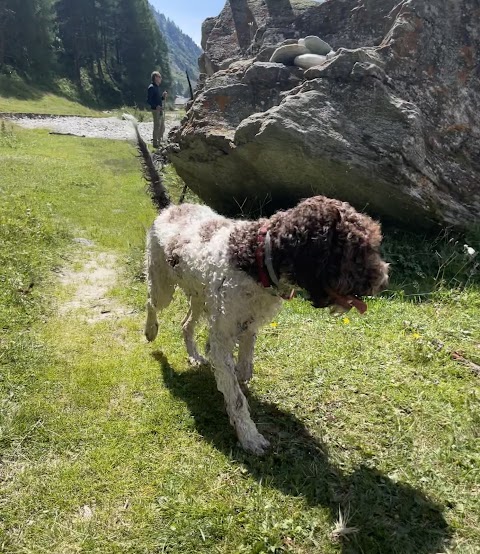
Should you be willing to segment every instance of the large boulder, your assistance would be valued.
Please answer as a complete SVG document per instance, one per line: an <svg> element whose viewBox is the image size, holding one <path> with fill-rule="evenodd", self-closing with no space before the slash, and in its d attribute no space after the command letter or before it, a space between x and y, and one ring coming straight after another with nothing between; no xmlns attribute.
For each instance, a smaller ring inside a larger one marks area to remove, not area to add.
<svg viewBox="0 0 480 554"><path fill-rule="evenodd" d="M291 25L294 19L313 6L319 5L313 0L227 0L224 8L217 18L209 18L203 23L201 44L204 51L200 61L200 70L210 75L215 71L228 68L230 64L246 54L258 53L258 44L266 46L274 46L285 39L295 37L295 32Z"/></svg>
<svg viewBox="0 0 480 554"><path fill-rule="evenodd" d="M324 194L351 202L356 207L395 222L417 228L443 224L465 227L479 222L480 207L480 72L478 62L480 42L480 8L477 0L329 0L325 3L286 15L281 40L318 35L335 49L324 64L306 70L263 61L274 49L269 41L280 29L279 16L255 19L257 30L249 48L239 47L212 57L215 25L209 23L210 35L206 42L211 74L197 95L180 129L171 138L170 157L181 178L211 206L228 215L267 213L313 194ZM254 18L272 2L246 2Z"/></svg>

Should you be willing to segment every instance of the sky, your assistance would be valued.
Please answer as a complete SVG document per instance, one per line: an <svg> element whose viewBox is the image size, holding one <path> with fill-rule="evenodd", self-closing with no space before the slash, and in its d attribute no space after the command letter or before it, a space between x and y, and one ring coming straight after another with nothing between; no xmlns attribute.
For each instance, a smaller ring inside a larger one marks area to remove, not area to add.
<svg viewBox="0 0 480 554"><path fill-rule="evenodd" d="M196 43L200 45L201 37L201 27L202 23L207 17L216 16L220 13L225 4L225 0L150 0L151 4L160 12L175 22L183 31L194 39Z"/></svg>

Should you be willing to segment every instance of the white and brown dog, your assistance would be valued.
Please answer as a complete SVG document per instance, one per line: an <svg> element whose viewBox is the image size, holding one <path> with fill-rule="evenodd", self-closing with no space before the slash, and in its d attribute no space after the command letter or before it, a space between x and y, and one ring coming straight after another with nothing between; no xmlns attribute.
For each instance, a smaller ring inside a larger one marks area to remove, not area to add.
<svg viewBox="0 0 480 554"><path fill-rule="evenodd" d="M306 290L314 307L331 306L345 311L353 307L363 313L367 307L359 297L377 293L387 284L388 266L380 257L381 234L379 225L368 216L358 213L347 203L318 196L300 202L295 208L274 214L271 218L254 221L228 219L216 213L206 206L189 204L172 205L147 148L137 131L137 137L150 193L159 213L147 236L148 311L145 332L148 341L154 341L158 331L157 313L170 304L176 286L180 287L189 298L190 308L183 324L183 333L189 358L194 363L204 363L196 345L194 334L195 326L201 316L205 316L209 329L209 360L213 368L218 389L223 393L229 418L244 449L258 455L264 453L269 443L259 432L250 415L244 388L252 376L254 347L258 328L272 320L281 307L283 298L296 286ZM238 360L233 356L238 343Z"/></svg>

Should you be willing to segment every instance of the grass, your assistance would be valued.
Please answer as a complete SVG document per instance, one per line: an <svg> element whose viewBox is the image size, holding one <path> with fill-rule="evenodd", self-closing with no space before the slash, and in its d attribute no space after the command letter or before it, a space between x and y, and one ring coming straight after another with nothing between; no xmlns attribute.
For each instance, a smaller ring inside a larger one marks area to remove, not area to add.
<svg viewBox="0 0 480 554"><path fill-rule="evenodd" d="M0 113L22 113L89 116L98 117L104 115L101 111L93 109L82 104L79 99L77 93L69 82L65 80L56 80L48 89L45 85L34 83L27 83L15 74L9 75L0 74Z"/></svg>
<svg viewBox="0 0 480 554"><path fill-rule="evenodd" d="M465 359L480 364L480 292L472 270L437 274L446 286L436 288L423 302L413 302L397 291L370 301L368 315L334 318L298 299L286 304L278 318L260 335L250 401L255 420L272 442L271 453L259 460L239 450L209 370L189 368L179 329L186 301L178 294L162 320L160 336L152 346L142 340L144 285L140 270L145 228L154 216L143 189L132 147L125 143L54 136L45 131L8 129L0 137L2 207L0 213L0 455L0 553L249 553L395 554L476 553L480 547L479 377L468 367L453 360L450 353L461 351ZM71 240L80 237L92 241L91 252L113 252L123 262L120 280L108 295L127 308L123 317L89 323L79 311L60 315L56 309L72 292L58 283L55 272L65 266L81 267L87 248ZM412 276L431 269L400 234L388 239L389 256L400 274L397 289L411 283ZM169 182L177 199L181 185L169 169ZM468 286L451 288L465 274Z"/></svg>

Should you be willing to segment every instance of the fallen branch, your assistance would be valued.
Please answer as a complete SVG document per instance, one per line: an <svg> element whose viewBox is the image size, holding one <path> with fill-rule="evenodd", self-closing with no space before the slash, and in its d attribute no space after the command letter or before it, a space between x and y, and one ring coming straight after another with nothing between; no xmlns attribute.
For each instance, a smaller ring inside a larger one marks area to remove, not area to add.
<svg viewBox="0 0 480 554"><path fill-rule="evenodd" d="M85 135L79 135L72 133L66 133L62 132L50 131L49 134L52 135L70 136L74 136L78 137L85 138Z"/></svg>
<svg viewBox="0 0 480 554"><path fill-rule="evenodd" d="M460 352L455 351L451 353L451 358L455 361L456 361L469 368L476 376L480 377L480 365L464 357L461 352Z"/></svg>

